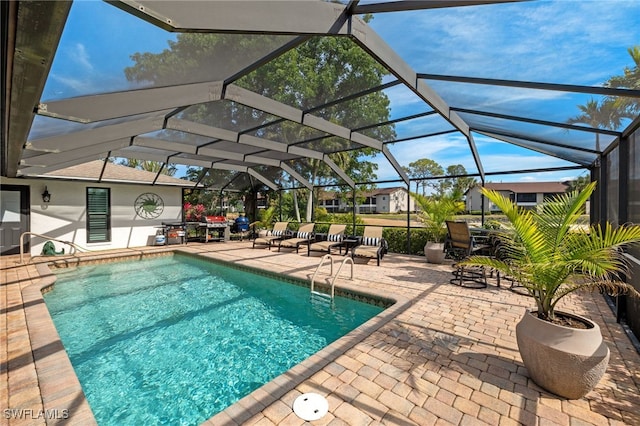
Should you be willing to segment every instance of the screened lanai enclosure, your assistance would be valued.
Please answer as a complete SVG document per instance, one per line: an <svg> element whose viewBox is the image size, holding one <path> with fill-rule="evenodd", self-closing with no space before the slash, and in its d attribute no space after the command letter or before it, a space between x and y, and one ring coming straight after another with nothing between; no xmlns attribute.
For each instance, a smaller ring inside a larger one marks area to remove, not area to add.
<svg viewBox="0 0 640 426"><path fill-rule="evenodd" d="M309 193L324 188L350 194L374 188L396 186L415 191L422 182L471 177L476 182L571 180L582 175L599 182L591 207L591 221L640 222L640 143L639 128L640 2L615 0L604 2L454 0L392 1L126 1L2 1L2 176L9 178L46 178L63 169L92 161L159 164L157 174L171 172L193 182L193 188L217 192L265 194L270 191ZM417 169L416 161L427 158L441 165L440 174ZM631 250L635 280L640 280L640 250ZM640 313L628 319L640 331ZM626 301L628 309L639 313L638 302ZM100 182L104 168L96 168L93 179Z"/></svg>

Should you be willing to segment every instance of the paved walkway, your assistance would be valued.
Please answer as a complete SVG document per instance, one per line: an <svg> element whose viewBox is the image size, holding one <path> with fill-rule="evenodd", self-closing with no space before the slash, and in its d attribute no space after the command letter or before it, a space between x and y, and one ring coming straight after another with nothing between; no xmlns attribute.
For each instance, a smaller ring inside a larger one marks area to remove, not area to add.
<svg viewBox="0 0 640 426"><path fill-rule="evenodd" d="M207 421L211 425L305 425L292 411L293 401L302 393L315 392L325 396L329 403L329 413L313 425L473 425L477 424L504 425L640 425L640 357L600 295L589 294L582 298L569 297L570 311L590 317L599 324L611 351L611 359L606 375L595 389L581 400L566 400L543 391L529 379L520 359L515 342L515 325L532 300L492 284L486 289L466 289L449 284L450 265L429 265L420 256L388 255L379 268L374 263L354 265L356 280L338 279L338 285L353 290L395 298L399 302L374 319ZM0 286L0 424L45 424L43 416L56 417L49 424L94 424L93 417L40 296L40 288L51 284L52 279L34 264L44 259L36 258L27 266L21 266L17 257L9 256L1 259ZM179 246L183 250L307 279L312 275L321 255L270 252L266 249L251 249L251 242L228 242ZM105 253L112 257L148 255L168 249L151 247Z"/></svg>

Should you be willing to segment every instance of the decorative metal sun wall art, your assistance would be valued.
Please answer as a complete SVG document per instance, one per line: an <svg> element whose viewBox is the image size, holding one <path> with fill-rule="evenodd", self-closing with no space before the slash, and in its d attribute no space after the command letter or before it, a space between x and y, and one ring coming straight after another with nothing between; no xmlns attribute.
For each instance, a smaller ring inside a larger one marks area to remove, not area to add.
<svg viewBox="0 0 640 426"><path fill-rule="evenodd" d="M134 207L136 214L140 217L144 219L152 219L158 217L163 211L164 207L164 203L161 197L156 194L152 193L143 193L135 199Z"/></svg>

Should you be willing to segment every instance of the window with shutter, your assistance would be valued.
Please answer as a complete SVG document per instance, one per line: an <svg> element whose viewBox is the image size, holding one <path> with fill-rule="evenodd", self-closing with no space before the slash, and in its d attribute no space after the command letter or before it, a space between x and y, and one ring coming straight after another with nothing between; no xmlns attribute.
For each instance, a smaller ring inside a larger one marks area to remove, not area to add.
<svg viewBox="0 0 640 426"><path fill-rule="evenodd" d="M110 188L93 188L89 187L87 190L87 243L100 242L106 242L111 240L110 231Z"/></svg>

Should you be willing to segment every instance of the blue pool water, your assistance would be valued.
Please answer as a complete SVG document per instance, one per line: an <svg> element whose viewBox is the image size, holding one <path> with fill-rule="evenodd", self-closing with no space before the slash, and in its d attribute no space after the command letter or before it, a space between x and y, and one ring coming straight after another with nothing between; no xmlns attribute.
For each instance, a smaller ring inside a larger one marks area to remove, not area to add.
<svg viewBox="0 0 640 426"><path fill-rule="evenodd" d="M147 260L80 267L71 271L59 273L54 290L45 295L45 301L98 423L102 425L196 425L212 416L379 313L382 308L345 298L336 298L334 309L324 304L310 302L309 289L255 274L186 256L176 255Z"/></svg>

